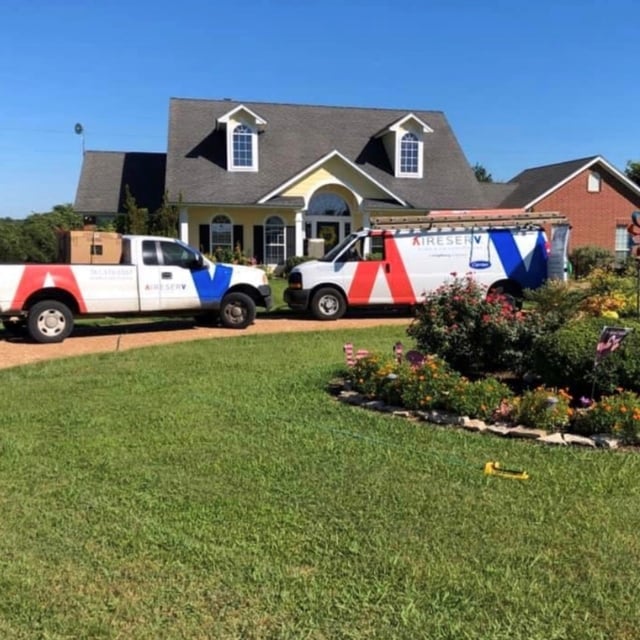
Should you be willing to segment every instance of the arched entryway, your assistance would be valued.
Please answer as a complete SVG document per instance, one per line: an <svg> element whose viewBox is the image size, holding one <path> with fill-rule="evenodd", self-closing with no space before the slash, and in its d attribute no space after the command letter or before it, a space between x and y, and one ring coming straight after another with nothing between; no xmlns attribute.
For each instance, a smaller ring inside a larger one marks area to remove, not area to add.
<svg viewBox="0 0 640 640"><path fill-rule="evenodd" d="M339 194L334 190L323 189L314 193L309 202L305 217L305 232L306 238L322 238L325 242L325 252L337 244L351 232L352 222L352 213L346 195Z"/></svg>

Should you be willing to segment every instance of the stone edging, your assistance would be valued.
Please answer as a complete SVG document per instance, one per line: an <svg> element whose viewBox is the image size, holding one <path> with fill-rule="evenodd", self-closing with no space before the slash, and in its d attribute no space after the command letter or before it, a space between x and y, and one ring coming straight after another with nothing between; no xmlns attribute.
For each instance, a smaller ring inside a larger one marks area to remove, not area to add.
<svg viewBox="0 0 640 640"><path fill-rule="evenodd" d="M561 432L549 432L520 425L514 426L500 423L488 424L483 421L438 410L409 410L399 407L386 404L382 401L368 398L358 392L349 389L349 384L345 381L339 381L333 380L329 386L330 392L337 397L338 401L372 410L387 413L397 417L423 421L442 426L452 426L474 432L504 437L525 439L548 445L573 446L607 449L617 449L621 446L618 440L608 435L596 435L588 437Z"/></svg>

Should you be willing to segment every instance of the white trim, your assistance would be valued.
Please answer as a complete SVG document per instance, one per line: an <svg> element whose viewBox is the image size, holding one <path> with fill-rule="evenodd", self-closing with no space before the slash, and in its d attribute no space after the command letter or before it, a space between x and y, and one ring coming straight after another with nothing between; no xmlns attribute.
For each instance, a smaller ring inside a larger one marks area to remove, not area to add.
<svg viewBox="0 0 640 640"><path fill-rule="evenodd" d="M413 113L411 112L374 135L375 138L381 137L390 132L396 132L403 128L405 123L409 120L412 120L416 122L422 130L422 133L433 133L433 129L427 124Z"/></svg>
<svg viewBox="0 0 640 640"><path fill-rule="evenodd" d="M540 201L569 182L582 172L589 168L595 164L600 164L608 171L634 192L640 196L640 186L637 185L604 159L602 156L597 156L591 160L567 177L530 202L523 206L524 211L534 206Z"/></svg>
<svg viewBox="0 0 640 640"><path fill-rule="evenodd" d="M250 109L246 107L242 104L241 104L236 107L222 116L217 119L217 122L221 124L227 124L235 115L237 112L242 110L248 114L254 119L256 126L266 126L267 121L262 118Z"/></svg>
<svg viewBox="0 0 640 640"><path fill-rule="evenodd" d="M180 208L179 215L179 236L182 241L188 244L189 242L189 219L188 208L184 206Z"/></svg>
<svg viewBox="0 0 640 640"><path fill-rule="evenodd" d="M349 166L403 206L408 207L407 203L401 198L388 189L352 162L337 150L333 150L302 171L280 185L257 201L257 204L264 204L273 197L279 194L293 184L298 181L309 175L323 164L335 157L339 158Z"/></svg>

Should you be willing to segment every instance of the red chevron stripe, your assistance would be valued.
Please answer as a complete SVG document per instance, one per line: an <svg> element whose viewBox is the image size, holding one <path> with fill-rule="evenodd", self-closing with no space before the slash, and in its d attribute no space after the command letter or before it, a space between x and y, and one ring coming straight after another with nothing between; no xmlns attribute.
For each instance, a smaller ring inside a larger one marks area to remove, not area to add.
<svg viewBox="0 0 640 640"><path fill-rule="evenodd" d="M45 288L45 281L49 275L55 287L66 291L72 295L77 301L80 313L87 313L86 305L71 267L67 265L26 265L23 271L16 293L12 302L12 309L21 309L30 295L39 290Z"/></svg>

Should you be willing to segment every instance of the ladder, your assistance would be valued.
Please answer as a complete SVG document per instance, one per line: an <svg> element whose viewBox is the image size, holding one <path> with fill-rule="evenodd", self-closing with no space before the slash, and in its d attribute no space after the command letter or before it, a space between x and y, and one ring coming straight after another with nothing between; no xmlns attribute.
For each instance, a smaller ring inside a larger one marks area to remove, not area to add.
<svg viewBox="0 0 640 640"><path fill-rule="evenodd" d="M496 228L503 227L524 229L533 228L538 228L544 225L569 225L568 217L556 212L539 212L515 214L511 213L503 215L497 214L476 214L470 212L456 215L442 215L435 213L426 215L406 216L376 216L371 218L371 227L375 229L413 229L428 230L441 227L454 228Z"/></svg>

